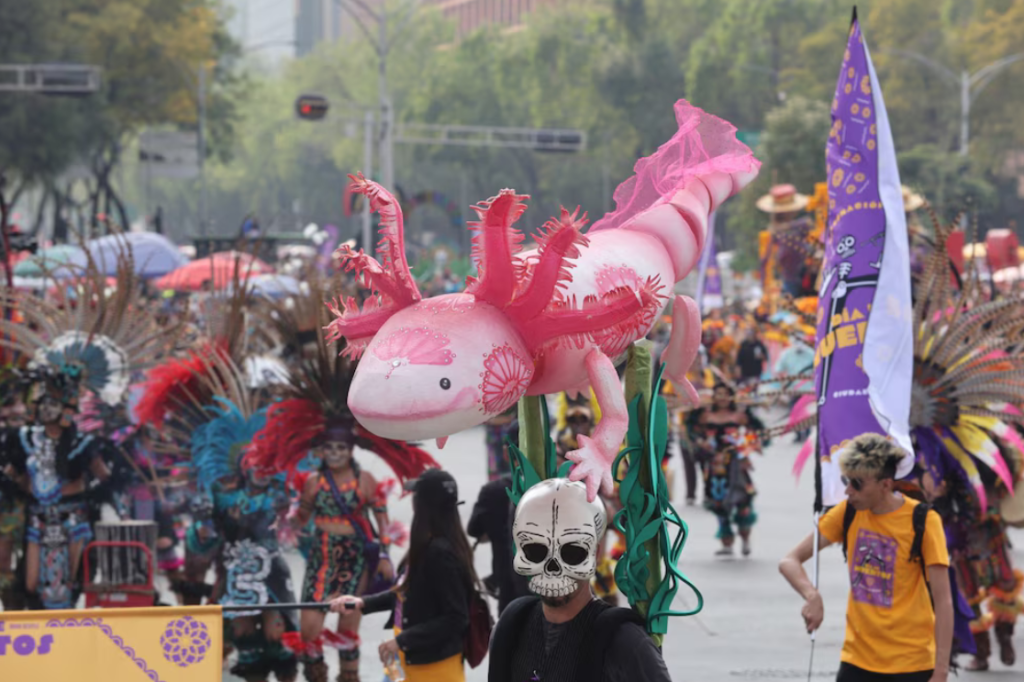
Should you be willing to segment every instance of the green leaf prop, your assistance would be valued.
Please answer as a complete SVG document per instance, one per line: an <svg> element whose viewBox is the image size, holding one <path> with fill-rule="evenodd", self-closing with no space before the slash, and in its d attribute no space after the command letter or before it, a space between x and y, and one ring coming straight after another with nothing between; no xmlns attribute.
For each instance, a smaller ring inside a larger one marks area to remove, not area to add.
<svg viewBox="0 0 1024 682"><path fill-rule="evenodd" d="M512 488L507 491L514 506L518 504L523 494L534 484L550 478L567 477L572 466L572 462L565 462L560 469L557 464L557 452L555 443L550 434L549 414L545 396L530 396L522 398L520 406L520 443L516 444L506 437L506 443L509 449L512 471ZM520 448L521 443L526 449L525 454ZM539 451L539 455L533 452L534 448Z"/></svg>
<svg viewBox="0 0 1024 682"><path fill-rule="evenodd" d="M617 479L623 507L614 519L614 527L625 535L627 550L616 565L616 583L628 600L646 619L648 632L658 640L667 632L668 617L694 615L703 609L703 595L677 566L688 534L688 527L668 501L668 489L660 464L660 454L667 444L668 428L667 406L658 393L654 392L645 406L640 393L629 404L630 425L627 435L627 446L617 457L613 470L617 476L622 460L626 460L627 468L621 480ZM688 611L673 611L670 606L682 582L690 587L697 596L697 607ZM660 387L662 378L660 371L654 386Z"/></svg>

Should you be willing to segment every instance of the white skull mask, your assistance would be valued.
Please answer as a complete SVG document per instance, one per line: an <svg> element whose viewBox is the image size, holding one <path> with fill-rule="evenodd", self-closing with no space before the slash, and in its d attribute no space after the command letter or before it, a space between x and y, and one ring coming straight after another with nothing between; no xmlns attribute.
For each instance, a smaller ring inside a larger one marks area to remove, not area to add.
<svg viewBox="0 0 1024 682"><path fill-rule="evenodd" d="M516 549L514 568L518 574L530 577L529 589L543 597L560 597L572 594L577 588L578 582L590 580L595 574L598 543L603 537L606 526L605 508L599 498L588 503L585 485L565 479L548 479L533 486L524 494L517 507L513 529L513 538Z"/></svg>

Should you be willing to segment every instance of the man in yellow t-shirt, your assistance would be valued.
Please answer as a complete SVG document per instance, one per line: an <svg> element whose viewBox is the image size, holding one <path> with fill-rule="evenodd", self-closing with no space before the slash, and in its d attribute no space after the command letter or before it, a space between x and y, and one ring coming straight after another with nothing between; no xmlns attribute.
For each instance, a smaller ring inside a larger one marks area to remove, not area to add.
<svg viewBox="0 0 1024 682"><path fill-rule="evenodd" d="M820 521L819 548L846 542L851 589L847 609L847 625L837 682L877 681L946 682L948 675L953 627L953 608L948 571L949 559L942 522L933 510L926 513L919 560L911 560L911 550L914 538L913 510L919 503L894 491L895 473L904 452L888 439L876 434L865 434L853 440L841 454L840 465L846 485L847 500L830 509ZM824 618L823 600L802 566L813 555L813 535L809 535L780 562L780 571L806 601L802 613L809 633L817 629ZM856 510L844 539L844 518L848 504Z"/></svg>

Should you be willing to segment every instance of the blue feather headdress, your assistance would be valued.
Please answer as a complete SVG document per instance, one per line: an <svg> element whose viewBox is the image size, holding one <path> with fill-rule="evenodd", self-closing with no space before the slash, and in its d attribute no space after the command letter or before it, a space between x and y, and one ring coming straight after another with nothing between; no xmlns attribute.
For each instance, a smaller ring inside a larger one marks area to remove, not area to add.
<svg viewBox="0 0 1024 682"><path fill-rule="evenodd" d="M266 425L266 408L261 408L247 417L235 403L228 399L216 396L217 404L205 408L212 416L211 420L196 428L191 438L191 455L194 472L199 485L205 492L210 493L215 483L223 478L236 475L240 472L240 462L244 449L252 440L255 434Z"/></svg>

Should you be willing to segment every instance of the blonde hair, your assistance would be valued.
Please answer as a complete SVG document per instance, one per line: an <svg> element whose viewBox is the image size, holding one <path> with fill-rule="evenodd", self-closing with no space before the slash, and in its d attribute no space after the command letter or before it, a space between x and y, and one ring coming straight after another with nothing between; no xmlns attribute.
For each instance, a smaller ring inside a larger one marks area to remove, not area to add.
<svg viewBox="0 0 1024 682"><path fill-rule="evenodd" d="M888 438L879 434L871 433L866 433L855 438L847 445L840 458L840 468L843 474L850 477L859 477L865 475L870 475L879 480L890 478L894 479L900 461L906 454L901 448Z"/></svg>

